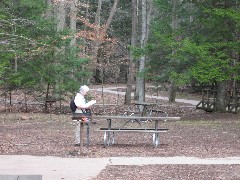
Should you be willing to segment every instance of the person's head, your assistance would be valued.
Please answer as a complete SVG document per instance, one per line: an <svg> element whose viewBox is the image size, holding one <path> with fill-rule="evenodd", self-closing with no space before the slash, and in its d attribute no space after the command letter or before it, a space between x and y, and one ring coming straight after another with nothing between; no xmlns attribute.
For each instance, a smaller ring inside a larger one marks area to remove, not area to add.
<svg viewBox="0 0 240 180"><path fill-rule="evenodd" d="M85 85L84 85L80 87L79 91L82 95L86 95L88 93L89 89L89 87Z"/></svg>

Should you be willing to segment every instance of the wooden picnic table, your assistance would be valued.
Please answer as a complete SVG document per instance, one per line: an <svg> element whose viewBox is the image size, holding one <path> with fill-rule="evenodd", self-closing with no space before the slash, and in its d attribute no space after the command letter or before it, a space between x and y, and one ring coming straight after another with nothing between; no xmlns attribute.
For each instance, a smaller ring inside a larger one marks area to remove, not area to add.
<svg viewBox="0 0 240 180"><path fill-rule="evenodd" d="M153 116L151 115L155 112L162 113L166 114L163 116L168 116L168 114L167 113L156 109L157 104L158 105L162 105L158 103L142 102L135 102L134 104L137 108L137 110L141 116Z"/></svg>
<svg viewBox="0 0 240 180"><path fill-rule="evenodd" d="M142 102L137 102L133 104L138 107L138 109L142 116L149 114L151 109L155 108L153 107L157 105L157 103Z"/></svg>
<svg viewBox="0 0 240 180"><path fill-rule="evenodd" d="M157 105L158 103L142 102L135 102L134 105L147 107L150 106L152 107Z"/></svg>
<svg viewBox="0 0 240 180"><path fill-rule="evenodd" d="M158 127L159 121L173 121L180 120L180 117L159 117L139 116L123 116L105 115L101 115L97 116L93 115L92 118L93 119L102 119L107 120L108 123L107 127L100 128L98 131L103 131L104 133L104 145L105 147L115 143L114 137L114 133L117 132L129 132L148 133L152 133L153 135L153 146L156 147L159 145L159 137L160 139L159 133L162 132L166 132L169 130L167 129L162 129ZM112 121L113 119L119 121L127 121L135 119L142 120L149 120L154 121L154 128L151 129L147 128L125 128L122 126L118 128L112 128Z"/></svg>
<svg viewBox="0 0 240 180"><path fill-rule="evenodd" d="M132 104L136 107L135 110L130 110L132 109L125 110L124 115L133 116L137 115L146 116L158 116L167 117L168 115L168 113L162 110L157 109L156 105L162 105L158 103L142 102L136 102ZM136 120L136 122L140 123L139 120Z"/></svg>

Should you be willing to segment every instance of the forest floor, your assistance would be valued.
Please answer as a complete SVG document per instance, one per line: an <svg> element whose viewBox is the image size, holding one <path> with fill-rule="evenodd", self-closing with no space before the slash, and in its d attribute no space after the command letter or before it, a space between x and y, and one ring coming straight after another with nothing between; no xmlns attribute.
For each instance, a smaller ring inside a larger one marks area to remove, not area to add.
<svg viewBox="0 0 240 180"><path fill-rule="evenodd" d="M180 116L182 120L174 122L165 122L161 123L161 127L170 129L169 132L160 134L160 146L157 148L153 148L151 134L126 133L120 133L115 135L115 145L105 148L103 146L103 133L95 131L101 127L106 127L106 122L99 120L93 120L97 123L91 125L90 147L84 146L84 153L79 153L79 147L74 146L74 136L75 124L71 120L70 115L70 111L66 110L65 114L58 113L57 108L47 114L39 112L35 106L30 113L19 112L20 107L12 108L12 112L4 112L4 104L1 104L0 123L0 155L24 155L47 156L52 156L74 158L82 157L87 158L118 157L173 157L177 156L207 158L215 158L240 157L240 113L236 114L230 113L211 113L196 109L192 104L182 103L169 104L165 101L154 98L147 98L146 101L151 102L157 102L160 104L157 108L166 111L171 116ZM216 165L165 164L160 165L126 166L108 166L95 178L100 180L105 179L177 179L240 179L240 165L236 164L222 165L220 164ZM93 109L95 114L122 114L129 106L123 105L123 101L124 97L118 94L108 93L102 94L100 91L92 90L91 94L99 105L104 102L105 106L95 105ZM178 94L182 98L200 100L198 95L186 94ZM145 122L145 126L149 127L153 126L152 122ZM152 95L156 92L147 89L146 93ZM133 121L129 126L138 126ZM93 85L91 89L102 88Z"/></svg>

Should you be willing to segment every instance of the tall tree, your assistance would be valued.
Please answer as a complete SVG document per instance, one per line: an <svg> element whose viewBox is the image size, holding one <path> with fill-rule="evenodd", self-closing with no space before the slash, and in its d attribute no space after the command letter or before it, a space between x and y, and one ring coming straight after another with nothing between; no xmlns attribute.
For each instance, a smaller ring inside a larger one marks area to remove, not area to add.
<svg viewBox="0 0 240 180"><path fill-rule="evenodd" d="M239 53L240 46L235 37L239 37L239 29L237 27L240 21L236 19L240 17L239 8L239 4L234 0L227 1L223 0L218 1L208 1L202 5L197 4L202 13L199 17L200 22L202 22L201 26L198 28L197 35L198 39L193 39L198 41L198 45L203 49L207 57L203 59L199 59L194 67L192 68L194 76L200 81L201 80L209 83L213 83L217 85L216 111L222 112L226 112L225 104L226 106L226 89L227 83L232 77L237 78L239 77L239 66L235 63L235 58L234 54ZM211 69L210 71L206 71L206 68ZM224 25L224 28L220 27Z"/></svg>
<svg viewBox="0 0 240 180"><path fill-rule="evenodd" d="M177 2L179 2L179 0L172 0L172 27L173 37L177 43L178 39L177 34L178 24L178 18L176 8L177 10ZM177 90L177 88L176 83L174 79L171 79L170 85L169 88L169 98L168 98L170 103L174 103L175 101ZM172 51L173 57L177 57L175 55L176 51L177 50L173 48ZM171 61L175 61L177 60L173 60Z"/></svg>
<svg viewBox="0 0 240 180"><path fill-rule="evenodd" d="M78 12L77 6L77 2L79 1L75 0L72 0L70 3L70 29L73 34L73 37L70 43L71 46L76 46L76 35L75 37L77 26L76 28L77 22L76 23L77 19L77 10Z"/></svg>
<svg viewBox="0 0 240 180"><path fill-rule="evenodd" d="M145 49L148 41L150 20L151 20L152 4L152 0L142 0L141 4L142 9L142 13L141 15L142 19L141 26L141 39L140 43L141 45L141 49ZM135 98L139 101L145 101L145 79L144 75L146 58L146 54L144 53L143 53L140 58L139 63L137 79L136 84L136 96Z"/></svg>
<svg viewBox="0 0 240 180"><path fill-rule="evenodd" d="M105 42L107 38L107 31L113 19L113 17L117 9L117 7L119 0L114 0L114 2L112 6L106 22L102 24L101 22L105 20L101 20L102 0L98 0L97 10L96 10L94 23L92 24L91 24L89 19L86 19L80 18L84 24L85 25L92 29L90 30L80 30L77 34L78 37L83 37L91 41L91 50L90 55L91 61L89 65L89 69L93 74L96 69L95 67L102 69L101 65L98 61L98 54L101 44ZM90 81L90 80L91 79L87 80Z"/></svg>
<svg viewBox="0 0 240 180"><path fill-rule="evenodd" d="M138 18L137 14L138 10L138 0L132 0L132 29L131 40L131 44L129 62L128 73L127 84L127 88L125 96L125 104L130 105L131 101L132 86L134 81L135 73L135 64L134 59L133 50L136 46L137 36L137 32Z"/></svg>

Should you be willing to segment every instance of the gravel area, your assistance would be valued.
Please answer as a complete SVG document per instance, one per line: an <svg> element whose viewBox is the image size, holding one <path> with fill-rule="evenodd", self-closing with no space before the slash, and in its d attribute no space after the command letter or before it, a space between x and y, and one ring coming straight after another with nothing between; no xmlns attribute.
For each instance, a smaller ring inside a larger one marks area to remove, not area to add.
<svg viewBox="0 0 240 180"><path fill-rule="evenodd" d="M13 110L10 114L3 111L0 114L0 155L22 155L20 154L43 156L74 157L72 158L91 157L95 157L99 158L104 157L164 157L181 156L207 158L218 158L240 156L240 114L224 113L209 113L201 110L197 110L193 107L185 104L177 104L173 105L167 104L168 105L158 107L167 112L171 116L180 116L182 120L174 122L166 122L159 124L164 128L170 128L169 132L160 134L161 139L159 148L153 148L151 135L146 133L118 133L115 137L116 144L110 147L103 148L103 133L95 131L102 127L106 126L106 122L99 120L93 120L97 123L91 125L91 142L89 147L84 146L84 153L80 153L79 147L74 146L74 136L75 124L71 121L70 114L47 114L35 112L33 113L22 113ZM96 179L170 179L240 179L240 165L145 165L143 166L109 166L100 173ZM118 106L98 106L94 107L94 114L103 114L107 112L111 114L123 113L127 106L121 105L122 98L116 97L116 95L106 94L104 99L111 99L118 103ZM102 95L94 91L94 97L99 97ZM145 126L150 127L154 124L148 121ZM138 126L135 122L128 126Z"/></svg>
<svg viewBox="0 0 240 180"><path fill-rule="evenodd" d="M240 165L147 165L145 166L109 166L98 175L94 180L110 180L114 179L123 180L138 180L142 179L155 180L163 179L180 180L235 180L240 179Z"/></svg>

